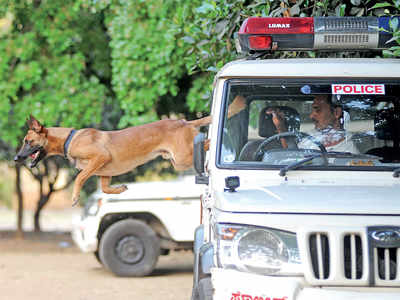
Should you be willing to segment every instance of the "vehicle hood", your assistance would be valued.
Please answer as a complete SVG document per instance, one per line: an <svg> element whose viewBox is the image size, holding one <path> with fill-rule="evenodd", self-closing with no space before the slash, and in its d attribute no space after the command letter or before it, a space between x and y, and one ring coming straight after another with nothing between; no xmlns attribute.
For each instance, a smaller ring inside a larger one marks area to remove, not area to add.
<svg viewBox="0 0 400 300"><path fill-rule="evenodd" d="M273 186L254 188L238 188L236 192L231 192L225 191L215 192L216 207L222 211L237 212L289 213L334 214L359 214L378 215L382 214L391 215L400 215L400 185L371 186L361 185L342 186L340 185L331 186L319 185L293 185L279 184Z"/></svg>

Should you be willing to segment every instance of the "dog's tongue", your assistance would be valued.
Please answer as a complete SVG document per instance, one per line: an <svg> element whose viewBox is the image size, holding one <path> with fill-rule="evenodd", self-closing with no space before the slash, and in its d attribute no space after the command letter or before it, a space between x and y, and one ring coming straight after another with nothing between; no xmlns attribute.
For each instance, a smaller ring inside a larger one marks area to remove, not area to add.
<svg viewBox="0 0 400 300"><path fill-rule="evenodd" d="M34 159L38 156L39 152L39 151L36 152L30 155L31 158Z"/></svg>

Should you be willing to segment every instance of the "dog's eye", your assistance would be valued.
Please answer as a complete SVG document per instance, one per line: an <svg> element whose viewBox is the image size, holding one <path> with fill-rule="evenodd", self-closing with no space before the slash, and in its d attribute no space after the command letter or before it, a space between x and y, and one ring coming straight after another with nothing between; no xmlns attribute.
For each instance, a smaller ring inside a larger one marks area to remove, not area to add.
<svg viewBox="0 0 400 300"><path fill-rule="evenodd" d="M33 141L31 140L26 140L25 143L31 145Z"/></svg>

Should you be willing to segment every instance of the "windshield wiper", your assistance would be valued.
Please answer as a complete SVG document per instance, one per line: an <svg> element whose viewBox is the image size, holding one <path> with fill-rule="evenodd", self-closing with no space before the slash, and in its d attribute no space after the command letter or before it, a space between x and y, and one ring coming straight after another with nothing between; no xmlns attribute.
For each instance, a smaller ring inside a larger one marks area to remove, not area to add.
<svg viewBox="0 0 400 300"><path fill-rule="evenodd" d="M395 169L393 173L393 177L397 178L400 177L400 168L396 168L398 169Z"/></svg>
<svg viewBox="0 0 400 300"><path fill-rule="evenodd" d="M289 170L294 170L315 159L316 158L322 157L324 160L324 164L328 164L327 158L351 158L356 156L357 157L361 155L359 154L354 154L350 152L344 152L330 151L328 152L323 152L313 155L312 155L301 160L296 162L294 162L280 169L279 175L283 177L284 176L286 175ZM400 169L398 169L399 171L398 172L400 173ZM396 175L399 176L399 174Z"/></svg>

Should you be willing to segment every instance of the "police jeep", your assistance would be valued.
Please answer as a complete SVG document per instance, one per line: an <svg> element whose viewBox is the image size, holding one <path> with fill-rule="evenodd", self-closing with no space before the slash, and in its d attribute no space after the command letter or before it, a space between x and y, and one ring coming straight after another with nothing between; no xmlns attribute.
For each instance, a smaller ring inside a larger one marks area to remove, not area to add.
<svg viewBox="0 0 400 300"><path fill-rule="evenodd" d="M213 120L206 137L211 141L209 151L204 152L204 135L196 136L194 147L194 160L198 183L206 184L202 199L202 225L196 229L194 248L195 255L192 299L273 300L400 299L400 60L375 58L363 59L255 59L264 50L361 50L378 50L394 45L389 27L399 21L399 17L317 17L313 18L249 18L243 24L238 35L241 48L251 54L250 58L232 62L224 66L215 77L212 110ZM340 129L331 135L341 142L352 147L337 149L326 146L318 136L322 133L316 129L311 117L314 98L319 95L327 97L334 107L341 107ZM245 97L246 109L228 119L228 105L238 96ZM287 127L285 132L277 132L272 116L268 112L278 108Z"/></svg>

